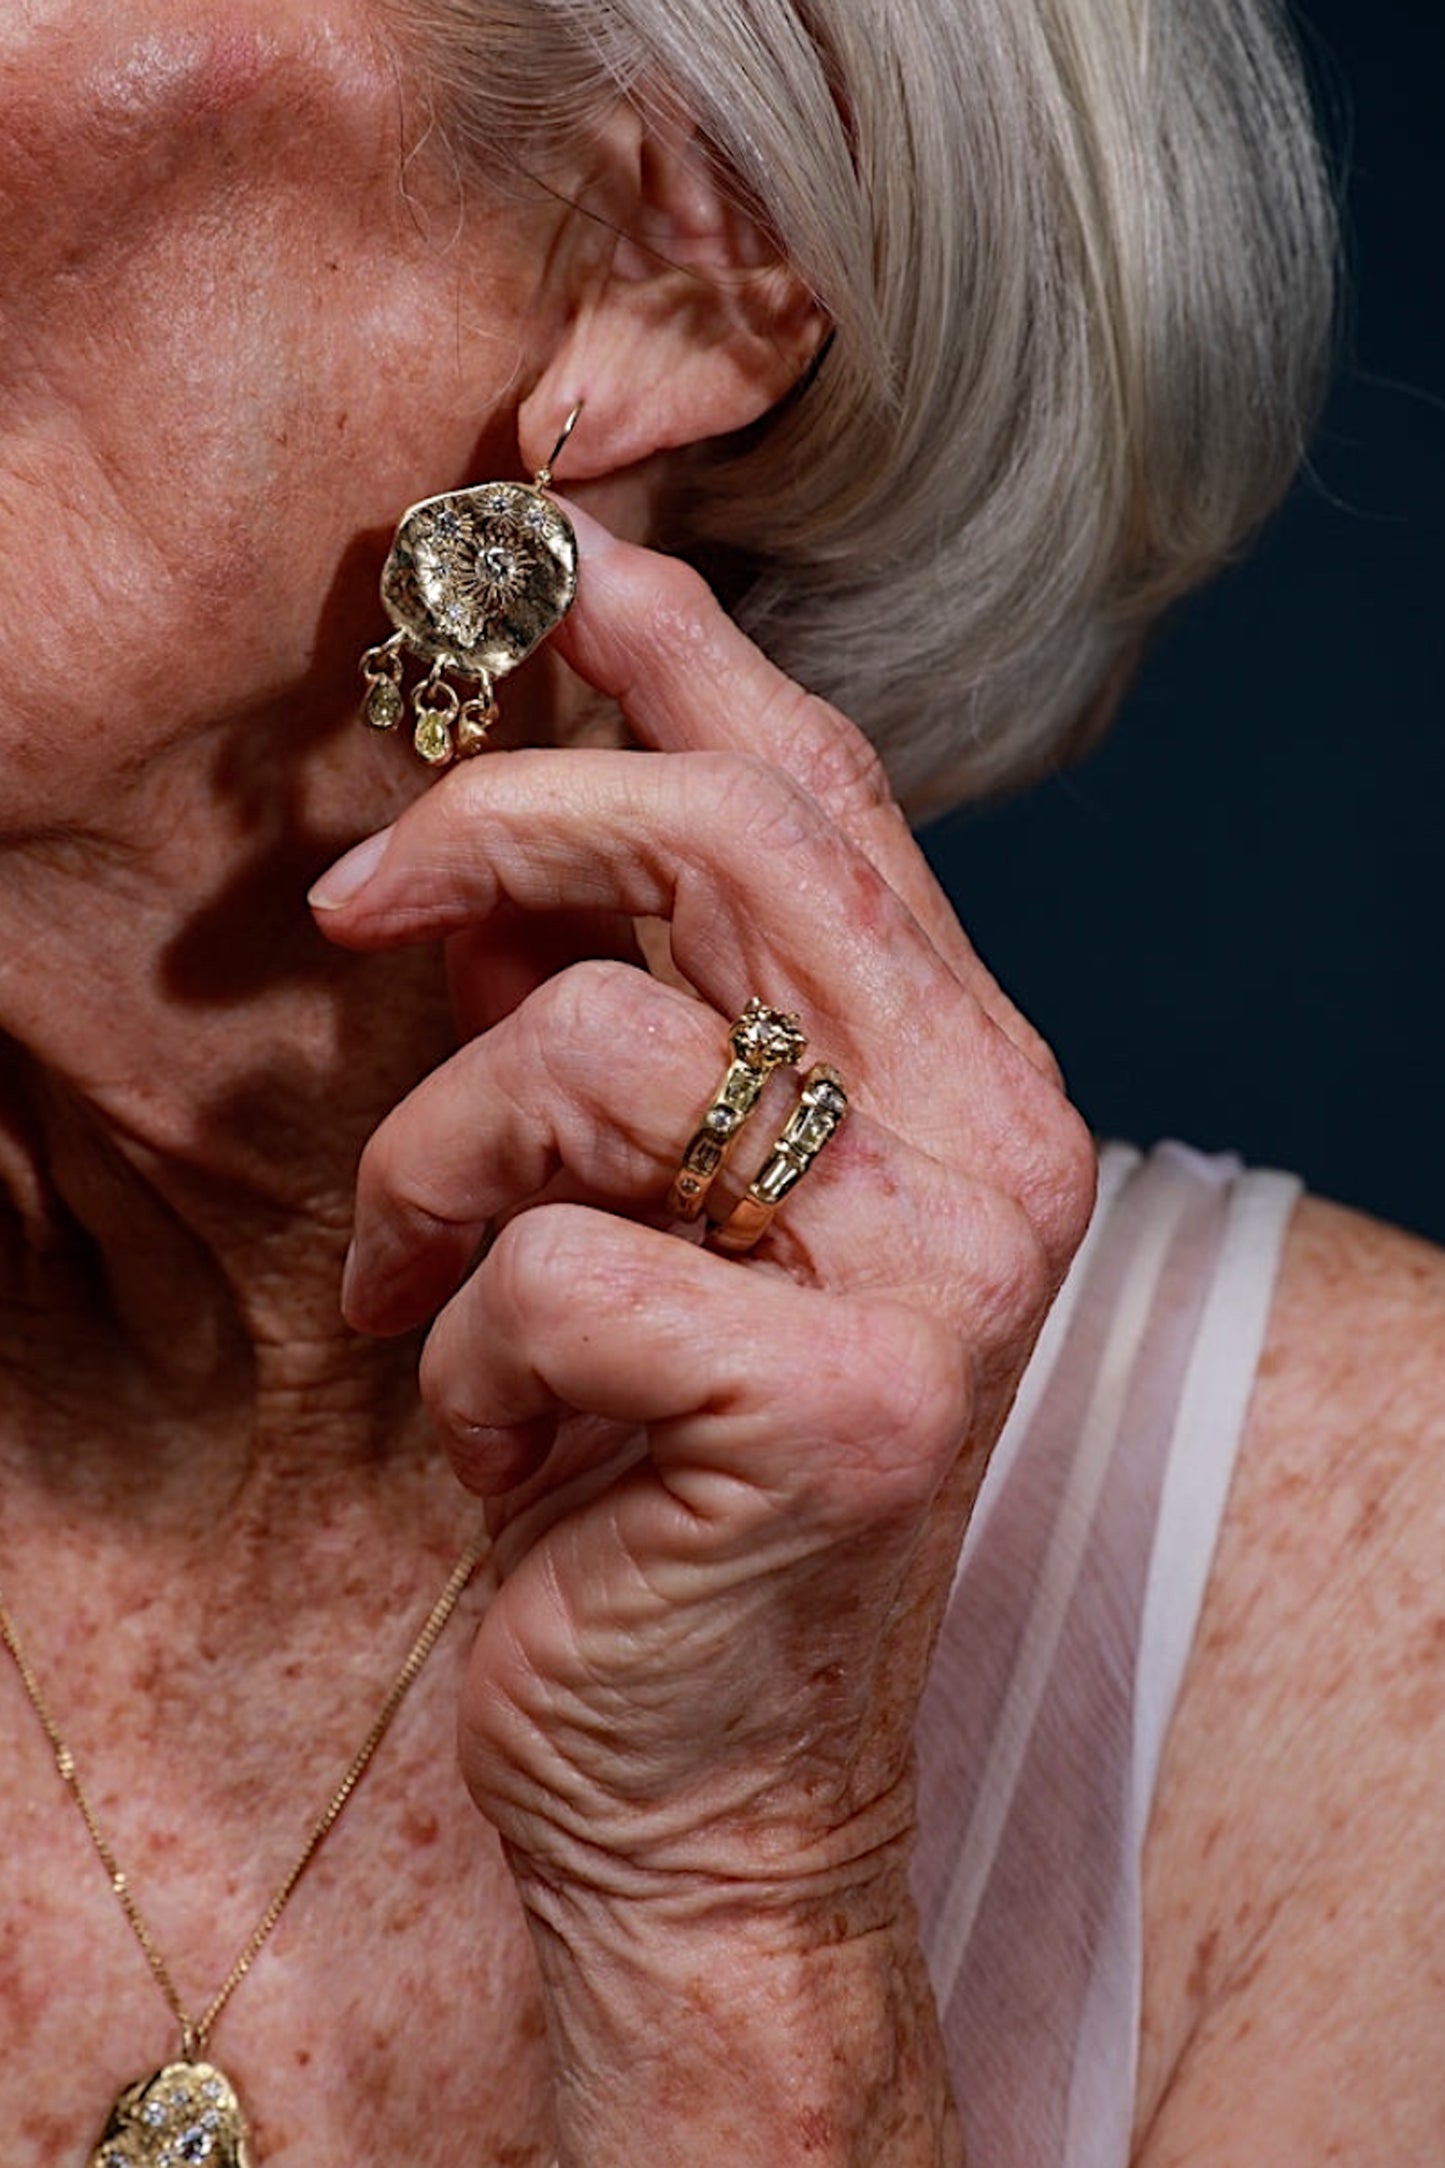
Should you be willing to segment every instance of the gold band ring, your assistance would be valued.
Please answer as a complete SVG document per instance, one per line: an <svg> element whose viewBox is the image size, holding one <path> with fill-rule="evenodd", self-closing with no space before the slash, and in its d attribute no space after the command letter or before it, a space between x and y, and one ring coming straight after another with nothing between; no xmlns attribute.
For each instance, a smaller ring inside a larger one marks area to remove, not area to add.
<svg viewBox="0 0 1445 2168"><path fill-rule="evenodd" d="M674 1217L689 1221L698 1218L712 1183L724 1163L742 1125L756 1107L769 1074L776 1068L799 1062L808 1044L798 1016L775 1011L755 997L730 1029L731 1062L700 1123L686 1147L669 1192L668 1208Z"/></svg>
<svg viewBox="0 0 1445 2168"><path fill-rule="evenodd" d="M739 1255L751 1249L766 1231L780 1205L802 1179L847 1117L850 1103L838 1071L822 1063L808 1073L799 1102L756 1178L728 1218L709 1229L709 1246L726 1254Z"/></svg>

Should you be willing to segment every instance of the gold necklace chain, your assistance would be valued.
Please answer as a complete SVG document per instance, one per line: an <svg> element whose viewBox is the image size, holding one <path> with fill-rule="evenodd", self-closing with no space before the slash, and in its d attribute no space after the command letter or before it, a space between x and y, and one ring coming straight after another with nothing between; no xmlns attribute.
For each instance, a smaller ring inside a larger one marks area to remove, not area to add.
<svg viewBox="0 0 1445 2168"><path fill-rule="evenodd" d="M462 1552L393 1681L370 1728L332 1794L311 1825L304 1844L222 1982L198 2019L188 2014L169 1967L134 1896L129 1881L100 1825L77 1772L74 1755L60 1731L32 1666L18 1638L11 1615L0 1590L0 1637L14 1662L26 1694L52 1749L57 1769L72 1796L126 1918L158 1986L180 2029L186 2063L197 2062L224 2008L253 1965L306 1872L366 1772L409 1691L432 1652L488 1546L486 1530L479 1527Z"/></svg>

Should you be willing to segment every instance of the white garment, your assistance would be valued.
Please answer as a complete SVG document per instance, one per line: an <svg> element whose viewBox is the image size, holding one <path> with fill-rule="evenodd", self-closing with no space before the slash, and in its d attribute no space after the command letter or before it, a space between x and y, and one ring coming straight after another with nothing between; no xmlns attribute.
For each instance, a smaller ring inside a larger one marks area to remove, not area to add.
<svg viewBox="0 0 1445 2168"><path fill-rule="evenodd" d="M1142 1850L1162 1749L1196 1628L1263 1339L1284 1236L1299 1182L1166 1144L1145 1157L1121 1145L1105 1148L1095 1221L1040 1340L975 1510L919 1719L920 1835L914 1882L971 2168L1126 2168L1133 2115L1140 2015Z"/></svg>

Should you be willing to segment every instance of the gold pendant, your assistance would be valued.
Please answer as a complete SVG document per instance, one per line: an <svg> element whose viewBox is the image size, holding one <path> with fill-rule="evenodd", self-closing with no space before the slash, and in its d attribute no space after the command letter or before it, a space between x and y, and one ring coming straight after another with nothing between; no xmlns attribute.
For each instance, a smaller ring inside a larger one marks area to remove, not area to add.
<svg viewBox="0 0 1445 2168"><path fill-rule="evenodd" d="M179 2061L129 2086L118 2096L101 2139L91 2155L89 2168L252 2168L244 2119L234 2087L219 2069L206 2062Z"/></svg>

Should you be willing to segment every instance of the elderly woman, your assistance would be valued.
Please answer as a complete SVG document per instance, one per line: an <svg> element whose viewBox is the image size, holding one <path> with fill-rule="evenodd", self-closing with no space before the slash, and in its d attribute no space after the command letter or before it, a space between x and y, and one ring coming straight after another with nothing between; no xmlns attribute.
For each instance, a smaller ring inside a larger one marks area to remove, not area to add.
<svg viewBox="0 0 1445 2168"><path fill-rule="evenodd" d="M855 715L912 807L1022 777L1098 726L1158 609L1239 543L1298 457L1328 326L1329 215L1296 76L1264 0L106 0L13 0L1 13L3 317L5 1268L0 2149L8 2168L217 2164L1005 2164L1422 2162L1445 2126L1434 1795L1445 1750L1439 1433L1445 1273L1425 1249L1225 1164L1112 1151L1097 1163L1046 1050L973 953L916 851ZM529 567L561 625L488 706L441 661L416 691L376 583L399 514L477 483L509 510L466 574L483 616ZM552 497L502 489L544 469L580 402Z"/></svg>

